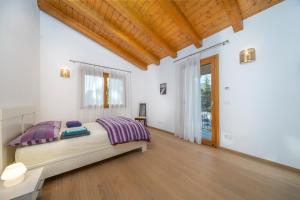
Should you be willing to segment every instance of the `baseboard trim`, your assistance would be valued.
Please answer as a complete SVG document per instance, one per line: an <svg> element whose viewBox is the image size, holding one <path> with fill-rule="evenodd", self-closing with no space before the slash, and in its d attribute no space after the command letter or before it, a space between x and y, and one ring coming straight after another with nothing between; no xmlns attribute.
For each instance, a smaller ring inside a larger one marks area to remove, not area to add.
<svg viewBox="0 0 300 200"><path fill-rule="evenodd" d="M241 156L246 158L250 158L250 159L258 161L269 165L277 167L294 172L298 174L300 174L300 169L296 168L286 165L272 161L268 160L258 157L254 156L244 153L234 150L224 147L219 147L219 149Z"/></svg>

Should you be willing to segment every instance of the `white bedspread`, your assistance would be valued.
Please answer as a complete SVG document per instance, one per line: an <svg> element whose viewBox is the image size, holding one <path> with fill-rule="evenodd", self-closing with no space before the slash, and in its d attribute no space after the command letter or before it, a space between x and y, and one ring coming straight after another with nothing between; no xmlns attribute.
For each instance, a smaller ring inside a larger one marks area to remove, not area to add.
<svg viewBox="0 0 300 200"><path fill-rule="evenodd" d="M107 148L115 147L110 144L110 142L106 130L102 126L96 122L88 123L83 125L92 133L90 135L69 139L60 140L53 142L25 147L18 148L15 154L15 158L16 162L23 162L28 168L32 168L37 167L41 165L45 165L52 162L80 155L86 153L96 151ZM61 132L67 128L62 127Z"/></svg>

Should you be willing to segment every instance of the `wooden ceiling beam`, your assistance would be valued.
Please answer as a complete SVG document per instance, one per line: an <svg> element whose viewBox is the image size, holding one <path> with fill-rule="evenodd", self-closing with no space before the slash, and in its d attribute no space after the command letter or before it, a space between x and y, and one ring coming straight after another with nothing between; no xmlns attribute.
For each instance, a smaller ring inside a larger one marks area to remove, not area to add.
<svg viewBox="0 0 300 200"><path fill-rule="evenodd" d="M147 64L134 56L122 48L111 42L94 32L90 30L86 27L65 14L46 1L44 0L38 0L38 5L41 10L45 12L54 17L60 21L76 30L94 41L101 45L110 50L114 53L125 59L143 70L147 70Z"/></svg>
<svg viewBox="0 0 300 200"><path fill-rule="evenodd" d="M107 3L116 10L123 16L130 21L143 32L149 36L156 45L157 46L162 47L170 56L174 58L177 57L177 52L168 44L156 33L141 20L141 19L128 9L126 9L122 3L122 1L112 0L106 0Z"/></svg>
<svg viewBox="0 0 300 200"><path fill-rule="evenodd" d="M202 44L201 43L202 39L197 33L190 22L188 20L182 12L177 6L176 3L172 0L161 0L157 2L159 3L159 4L168 15L170 15L173 20L177 25L190 39L194 45L198 48L200 48Z"/></svg>
<svg viewBox="0 0 300 200"><path fill-rule="evenodd" d="M157 66L160 62L160 58L148 51L139 43L132 37L131 37L120 31L118 27L115 26L107 21L96 11L90 8L85 4L81 2L78 0L60 0L62 1L80 13L84 13L85 17L86 17L96 24L103 28L116 37L123 41L137 51L141 53L153 63L157 64Z"/></svg>
<svg viewBox="0 0 300 200"><path fill-rule="evenodd" d="M243 30L243 20L240 8L238 3L237 0L222 0L223 5L223 9L224 9L230 21L232 27L234 31L235 32L239 32L237 31Z"/></svg>

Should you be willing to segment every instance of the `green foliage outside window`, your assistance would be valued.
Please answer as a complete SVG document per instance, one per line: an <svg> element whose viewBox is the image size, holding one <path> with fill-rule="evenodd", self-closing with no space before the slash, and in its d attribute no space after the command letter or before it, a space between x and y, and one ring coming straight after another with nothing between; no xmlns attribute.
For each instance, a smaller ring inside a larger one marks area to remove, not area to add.
<svg viewBox="0 0 300 200"><path fill-rule="evenodd" d="M201 101L202 107L202 112L211 112L211 85L210 76L206 75L205 74L204 81L201 85L201 95L202 103Z"/></svg>

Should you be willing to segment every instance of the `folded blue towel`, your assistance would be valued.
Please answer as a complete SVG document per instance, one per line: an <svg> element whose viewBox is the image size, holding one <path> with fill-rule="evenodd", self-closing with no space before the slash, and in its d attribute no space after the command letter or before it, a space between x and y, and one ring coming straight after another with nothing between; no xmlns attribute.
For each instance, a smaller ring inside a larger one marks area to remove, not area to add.
<svg viewBox="0 0 300 200"><path fill-rule="evenodd" d="M77 128L72 128L64 131L61 135L61 139L65 139L77 137L88 135L90 134L90 131L86 130L88 129L84 127L75 127Z"/></svg>
<svg viewBox="0 0 300 200"><path fill-rule="evenodd" d="M85 131L88 129L85 127L72 127L74 128L69 128L64 131L64 132L71 133L81 131Z"/></svg>

